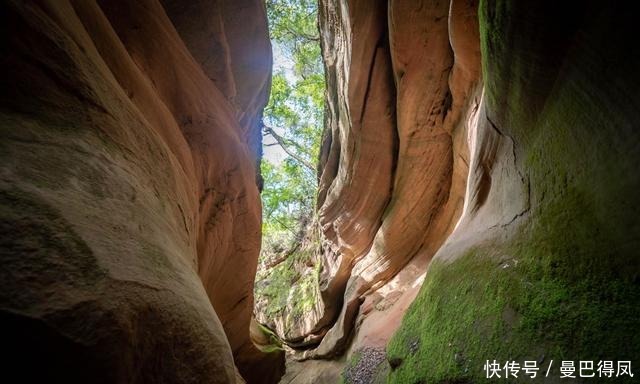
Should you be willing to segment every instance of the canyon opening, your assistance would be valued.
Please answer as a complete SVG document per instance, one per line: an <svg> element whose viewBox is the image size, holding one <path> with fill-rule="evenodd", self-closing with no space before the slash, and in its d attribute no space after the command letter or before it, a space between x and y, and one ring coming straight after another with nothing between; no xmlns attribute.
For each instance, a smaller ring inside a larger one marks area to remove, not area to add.
<svg viewBox="0 0 640 384"><path fill-rule="evenodd" d="M433 0L0 0L2 26L0 140L0 317L4 355L1 363L7 383L290 383L399 384L525 382L633 383L640 357L640 97L640 56L633 3L591 1Z"/></svg>

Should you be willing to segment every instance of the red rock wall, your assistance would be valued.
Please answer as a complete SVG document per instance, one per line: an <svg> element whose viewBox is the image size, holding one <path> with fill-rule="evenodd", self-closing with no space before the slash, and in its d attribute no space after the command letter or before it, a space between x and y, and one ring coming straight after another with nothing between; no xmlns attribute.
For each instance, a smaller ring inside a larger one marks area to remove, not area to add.
<svg viewBox="0 0 640 384"><path fill-rule="evenodd" d="M638 203L640 144L640 102L638 98L640 54L635 39L636 23L632 3L592 1L531 1L489 0L480 2L479 16L484 90L476 122L469 129L469 172L463 213L454 231L434 256L421 291L403 318L402 325L387 347L388 359L395 364L385 382L482 382L487 378L480 362L488 356L498 361L543 358L550 371L546 382L561 377L558 367L550 367L550 360L557 356L576 361L579 356L607 356L606 360L638 360L640 349L636 330L640 327L638 284L640 268ZM619 376L616 381L631 382L632 378Z"/></svg>
<svg viewBox="0 0 640 384"><path fill-rule="evenodd" d="M479 103L480 63L476 2L376 1L320 1L320 25L327 78L327 117L320 164L321 171L318 216L323 235L323 265L321 284L322 301L315 316L320 320L298 333L326 334L317 348L303 353L302 357L331 357L347 348L355 326L358 330L355 344L382 347L398 325L404 311L415 295L429 260L453 228L462 210L468 159L466 136L469 119L476 111Z"/></svg>
<svg viewBox="0 0 640 384"><path fill-rule="evenodd" d="M255 168L260 155L259 119L267 97L271 62L264 7L260 1L181 2L177 1L42 1L32 2L10 1L2 2L2 103L1 118L2 262L0 303L2 322L17 367L24 360L43 368L24 373L36 377L64 378L65 382L234 382L238 376L233 361L248 380L275 381L282 356L263 357L249 341L253 283L260 244L260 204Z"/></svg>
<svg viewBox="0 0 640 384"><path fill-rule="evenodd" d="M295 383L365 381L366 376L393 383L436 382L481 382L486 378L479 363L489 356L504 361L520 355L533 359L555 356L611 356L620 360L633 360L640 352L629 338L638 326L638 236L637 192L640 179L638 135L638 50L632 40L634 25L631 5L621 3L488 0L484 2L399 0L385 1L321 1L320 26L327 73L327 119L320 164L321 174L318 210L323 244L322 298L310 318L319 320L299 331L299 338L309 335L321 340L314 349L296 352L283 382Z"/></svg>

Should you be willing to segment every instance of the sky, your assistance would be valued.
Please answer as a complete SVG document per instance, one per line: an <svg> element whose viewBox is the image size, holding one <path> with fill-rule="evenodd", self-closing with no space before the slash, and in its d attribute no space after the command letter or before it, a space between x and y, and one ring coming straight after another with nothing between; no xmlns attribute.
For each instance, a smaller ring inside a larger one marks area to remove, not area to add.
<svg viewBox="0 0 640 384"><path fill-rule="evenodd" d="M278 43L272 41L273 57L273 73L279 72L283 72L288 80L294 82L293 71L294 64L293 61L284 54L282 49ZM275 141L270 135L263 137L263 154L263 158L275 164L279 164L288 156L279 145L269 146L264 145L274 143ZM285 135L281 127L273 127L278 134Z"/></svg>

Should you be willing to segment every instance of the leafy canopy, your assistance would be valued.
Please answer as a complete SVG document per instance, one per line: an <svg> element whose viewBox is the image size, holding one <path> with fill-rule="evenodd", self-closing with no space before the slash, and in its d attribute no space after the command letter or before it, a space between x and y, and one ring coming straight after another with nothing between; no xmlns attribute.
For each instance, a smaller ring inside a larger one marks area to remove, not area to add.
<svg viewBox="0 0 640 384"><path fill-rule="evenodd" d="M261 169L264 180L263 198L263 255L292 247L292 243L298 240L301 229L309 220L313 213L317 187L317 177L315 167L318 158L323 119L325 85L317 25L317 4L315 0L266 0L270 32L274 48L274 72L269 103L264 112L264 146L279 146L286 156L281 162L267 157L263 159Z"/></svg>

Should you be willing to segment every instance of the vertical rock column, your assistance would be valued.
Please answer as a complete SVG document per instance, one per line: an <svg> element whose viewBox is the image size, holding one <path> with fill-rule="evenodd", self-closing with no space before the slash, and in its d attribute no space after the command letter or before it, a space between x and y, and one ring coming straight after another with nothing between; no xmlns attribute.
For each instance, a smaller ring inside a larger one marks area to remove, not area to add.
<svg viewBox="0 0 640 384"><path fill-rule="evenodd" d="M327 118L320 165L321 171L318 215L323 235L322 305L317 306L321 312L313 328L300 331L326 334L316 350L304 353L304 357L330 357L341 353L349 344L350 337L357 334L355 348L371 342L377 349L389 338L420 283L428 262L453 228L461 212L468 167L467 130L477 112L480 99L480 69L478 28L475 2L357 1L320 2L320 24L327 77Z"/></svg>
<svg viewBox="0 0 640 384"><path fill-rule="evenodd" d="M550 360L594 360L635 361L640 357L637 329L640 325L638 277L640 273L638 201L640 148L639 119L640 53L634 39L635 22L630 5L592 1L559 3L549 2L481 1L479 13L485 98L469 138L470 160L464 211L455 230L435 255L421 291L404 318L402 326L389 345L390 359L396 362L389 382L483 381L486 377L481 362L489 358L504 362L517 356L549 368ZM557 366L552 367L548 380L557 380L561 375ZM619 377L620 382L632 382L631 377Z"/></svg>
<svg viewBox="0 0 640 384"><path fill-rule="evenodd" d="M10 366L17 370L25 361L39 368L19 371L28 380L78 382L178 382L226 383L240 380L233 360L248 380L276 380L282 356L263 357L249 341L253 281L260 244L260 205L256 176L260 137L258 121L266 99L270 73L270 53L264 9L260 2L159 2L155 0L115 1L3 1L2 84L1 138L2 258L0 306L5 339L13 352ZM203 28L187 29L188 21Z"/></svg>

